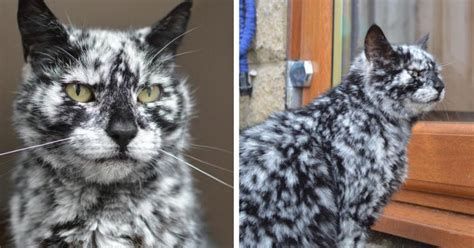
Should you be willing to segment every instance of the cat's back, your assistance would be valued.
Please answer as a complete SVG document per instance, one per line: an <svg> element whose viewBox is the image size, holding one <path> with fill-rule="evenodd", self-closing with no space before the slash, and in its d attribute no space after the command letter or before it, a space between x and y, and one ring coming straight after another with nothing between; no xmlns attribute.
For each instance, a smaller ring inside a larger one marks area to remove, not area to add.
<svg viewBox="0 0 474 248"><path fill-rule="evenodd" d="M315 148L323 146L335 136L344 131L340 124L343 122L351 122L360 117L359 114L366 114L367 107L361 107L364 97L357 87L351 87L346 84L342 84L318 98L314 101L306 106L298 109L280 112L271 115L268 119L261 123L242 131L240 135L240 160L245 168L247 162L254 157L269 158L275 158L269 154L263 157L268 152L273 153L276 151L288 152L288 150L306 151L310 151Z"/></svg>
<svg viewBox="0 0 474 248"><path fill-rule="evenodd" d="M276 242L291 247L295 246L310 247L334 247L336 234L336 210L332 170L329 165L330 158L326 156L322 142L315 130L323 107L330 103L328 97L319 98L316 109L307 108L291 111L276 113L264 122L246 130L242 131L240 138L240 210L241 245L269 247ZM316 226L315 219L321 220Z"/></svg>

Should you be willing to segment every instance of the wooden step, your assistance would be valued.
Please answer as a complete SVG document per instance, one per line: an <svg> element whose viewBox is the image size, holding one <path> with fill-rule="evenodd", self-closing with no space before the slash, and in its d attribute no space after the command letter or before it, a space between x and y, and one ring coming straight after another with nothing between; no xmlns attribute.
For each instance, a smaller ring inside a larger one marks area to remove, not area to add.
<svg viewBox="0 0 474 248"><path fill-rule="evenodd" d="M378 221L372 228L373 230L390 234L414 240L441 247L452 248L474 248L474 216L465 214L419 206L407 203L393 201L385 208L383 213Z"/></svg>

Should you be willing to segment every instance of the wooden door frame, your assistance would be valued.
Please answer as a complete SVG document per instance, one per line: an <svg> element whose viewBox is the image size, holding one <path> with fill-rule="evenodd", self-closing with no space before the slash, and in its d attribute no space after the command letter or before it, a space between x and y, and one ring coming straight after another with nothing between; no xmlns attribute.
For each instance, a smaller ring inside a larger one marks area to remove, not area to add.
<svg viewBox="0 0 474 248"><path fill-rule="evenodd" d="M309 60L313 62L314 73L312 79L310 87L303 91L303 103L307 103L331 87L332 75L332 32L333 28L332 24L333 16L333 1L329 0L291 0L289 10L289 48L288 55L289 59L294 59Z"/></svg>
<svg viewBox="0 0 474 248"><path fill-rule="evenodd" d="M468 247L463 245L474 244L474 125L467 123L420 122L414 128L409 148L409 176L401 191L396 194L372 229L383 232L439 246L454 247ZM333 0L290 0L289 17L289 37L288 58L294 59L312 60L315 71L310 87L303 90L303 104L307 104L319 95L332 87L334 36L333 38L335 5ZM447 169L446 160L453 165Z"/></svg>

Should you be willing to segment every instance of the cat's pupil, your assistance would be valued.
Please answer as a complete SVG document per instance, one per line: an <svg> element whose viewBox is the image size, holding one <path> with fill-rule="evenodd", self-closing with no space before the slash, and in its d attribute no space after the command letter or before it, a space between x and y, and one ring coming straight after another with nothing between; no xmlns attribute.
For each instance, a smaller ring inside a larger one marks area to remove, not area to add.
<svg viewBox="0 0 474 248"><path fill-rule="evenodd" d="M151 98L151 91L152 93L151 87L147 87L146 90L149 98L150 96Z"/></svg>
<svg viewBox="0 0 474 248"><path fill-rule="evenodd" d="M81 89L80 85L76 84L75 87L75 92L77 96L80 96Z"/></svg>
<svg viewBox="0 0 474 248"><path fill-rule="evenodd" d="M411 71L410 73L412 76L417 78L420 77L423 71Z"/></svg>

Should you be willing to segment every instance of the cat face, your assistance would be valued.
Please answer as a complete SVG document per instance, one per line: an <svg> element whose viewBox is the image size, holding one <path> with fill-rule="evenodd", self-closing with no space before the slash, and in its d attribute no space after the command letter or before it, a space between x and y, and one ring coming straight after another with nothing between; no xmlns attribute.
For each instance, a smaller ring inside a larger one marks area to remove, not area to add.
<svg viewBox="0 0 474 248"><path fill-rule="evenodd" d="M444 85L440 72L441 68L436 62L432 55L426 52L428 36L424 37L414 45L406 45L392 46L385 37L382 31L378 26L374 25L368 31L365 41L365 57L369 65L367 91L372 99L379 104L386 112L408 118L416 117L432 109L436 103L442 100L445 94Z"/></svg>
<svg viewBox="0 0 474 248"><path fill-rule="evenodd" d="M153 27L127 31L116 31L85 29L78 29L60 24L42 0L28 1L20 1L18 17L26 62L24 67L23 84L16 101L14 121L21 138L28 144L37 144L64 138L71 138L60 145L54 145L36 151L56 169L90 181L105 183L119 181L135 176L140 177L147 166L155 165L154 160L166 161L159 150L183 149L187 139L188 120L191 106L185 80L177 75L174 68L174 57L182 36L185 32L190 13L191 3L183 3L179 5Z"/></svg>

